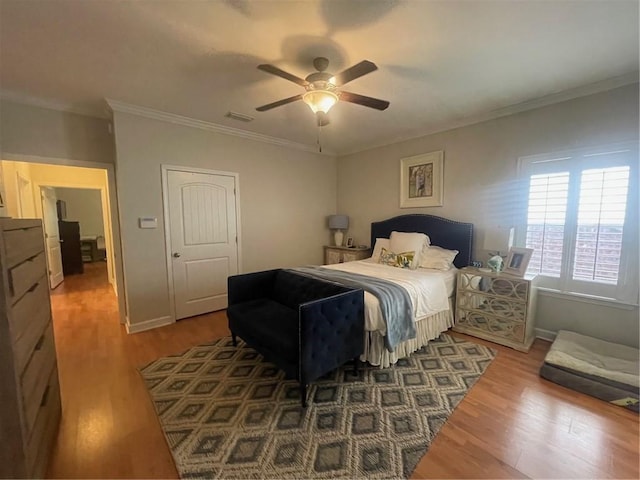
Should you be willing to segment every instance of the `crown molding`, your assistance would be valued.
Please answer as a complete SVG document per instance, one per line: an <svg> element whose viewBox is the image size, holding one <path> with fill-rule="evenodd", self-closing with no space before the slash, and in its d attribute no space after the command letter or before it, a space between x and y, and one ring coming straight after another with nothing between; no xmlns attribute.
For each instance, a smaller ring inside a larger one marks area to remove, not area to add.
<svg viewBox="0 0 640 480"><path fill-rule="evenodd" d="M4 100L26 105L53 110L76 114L103 119L107 119L109 115L99 109L95 109L79 107L70 103L54 100L47 100L40 98L22 94L12 91L2 90L0 93L0 100Z"/></svg>
<svg viewBox="0 0 640 480"><path fill-rule="evenodd" d="M559 103L586 96L611 90L639 82L639 72L635 71L630 73L612 78L540 97L486 112L447 122L426 130L418 135L395 139L391 142L383 143L343 153L338 156L345 156L424 137L430 135L503 117Z"/></svg>
<svg viewBox="0 0 640 480"><path fill-rule="evenodd" d="M578 87L558 92L537 98L500 108L486 113L468 117L473 123L476 123L543 107L610 90L635 83L639 82L639 72L635 71L627 74Z"/></svg>
<svg viewBox="0 0 640 480"><path fill-rule="evenodd" d="M111 99L105 99L109 108L114 112L127 113L152 119L181 125L222 134L230 135L251 140L285 147L323 155L333 156L335 153L328 151L318 152L316 146L299 143L280 138L239 129L192 118L126 103Z"/></svg>
<svg viewBox="0 0 640 480"><path fill-rule="evenodd" d="M53 100L46 100L6 90L0 90L0 99L33 106L103 119L108 119L110 115L108 110L132 114L148 118L238 137L327 156L337 156L337 152L331 151L318 152L315 145L303 144L280 138L248 131L139 106L105 98L108 109L94 109L78 107L69 103ZM340 157L375 149L482 122L539 108L637 83L639 79L639 72L635 71L627 74L518 103L487 112L458 119L427 129L417 135L396 138L391 141L370 145L365 148L358 148L339 154Z"/></svg>

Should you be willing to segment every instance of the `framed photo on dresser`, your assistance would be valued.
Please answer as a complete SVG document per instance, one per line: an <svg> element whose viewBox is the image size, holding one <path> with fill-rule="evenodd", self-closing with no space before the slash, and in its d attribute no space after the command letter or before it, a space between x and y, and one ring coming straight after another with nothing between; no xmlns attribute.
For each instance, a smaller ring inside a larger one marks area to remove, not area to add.
<svg viewBox="0 0 640 480"><path fill-rule="evenodd" d="M511 247L508 254L503 271L505 273L520 277L524 276L531 258L533 251L531 248L527 248Z"/></svg>

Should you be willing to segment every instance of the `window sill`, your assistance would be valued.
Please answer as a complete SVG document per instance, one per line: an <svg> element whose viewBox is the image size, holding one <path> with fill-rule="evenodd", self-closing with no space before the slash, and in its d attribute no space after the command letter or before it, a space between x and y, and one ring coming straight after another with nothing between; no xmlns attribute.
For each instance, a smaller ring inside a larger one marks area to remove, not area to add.
<svg viewBox="0 0 640 480"><path fill-rule="evenodd" d="M606 297L601 297L571 292L565 292L554 289L542 287L537 287L540 294L545 296L567 300L598 305L626 310L633 310L638 308L638 304L629 303Z"/></svg>

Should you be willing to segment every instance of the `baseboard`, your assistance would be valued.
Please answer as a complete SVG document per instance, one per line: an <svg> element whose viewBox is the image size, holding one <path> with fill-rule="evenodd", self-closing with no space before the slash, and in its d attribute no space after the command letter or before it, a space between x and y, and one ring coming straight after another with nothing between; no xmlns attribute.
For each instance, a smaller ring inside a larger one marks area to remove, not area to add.
<svg viewBox="0 0 640 480"><path fill-rule="evenodd" d="M157 318L131 324L127 316L126 323L126 329L129 334L137 333L168 325L176 322L171 316L166 316Z"/></svg>
<svg viewBox="0 0 640 480"><path fill-rule="evenodd" d="M557 336L557 332L547 330L538 328L535 328L535 334L536 338L539 338L548 341L553 342Z"/></svg>

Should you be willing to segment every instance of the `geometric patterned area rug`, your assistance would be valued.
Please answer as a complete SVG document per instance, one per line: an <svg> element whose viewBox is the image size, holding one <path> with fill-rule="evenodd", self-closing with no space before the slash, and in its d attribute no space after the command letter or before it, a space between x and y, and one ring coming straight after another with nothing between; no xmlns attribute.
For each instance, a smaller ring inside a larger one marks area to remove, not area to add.
<svg viewBox="0 0 640 480"><path fill-rule="evenodd" d="M161 358L140 369L154 405L181 478L408 478L451 413L494 358L495 352L489 348L443 334L421 349L386 370L362 364L358 376L354 376L352 362L311 384L308 390L308 408L301 408L298 381L285 379L283 373L242 342L235 348L228 337L189 350L179 355Z"/></svg>

